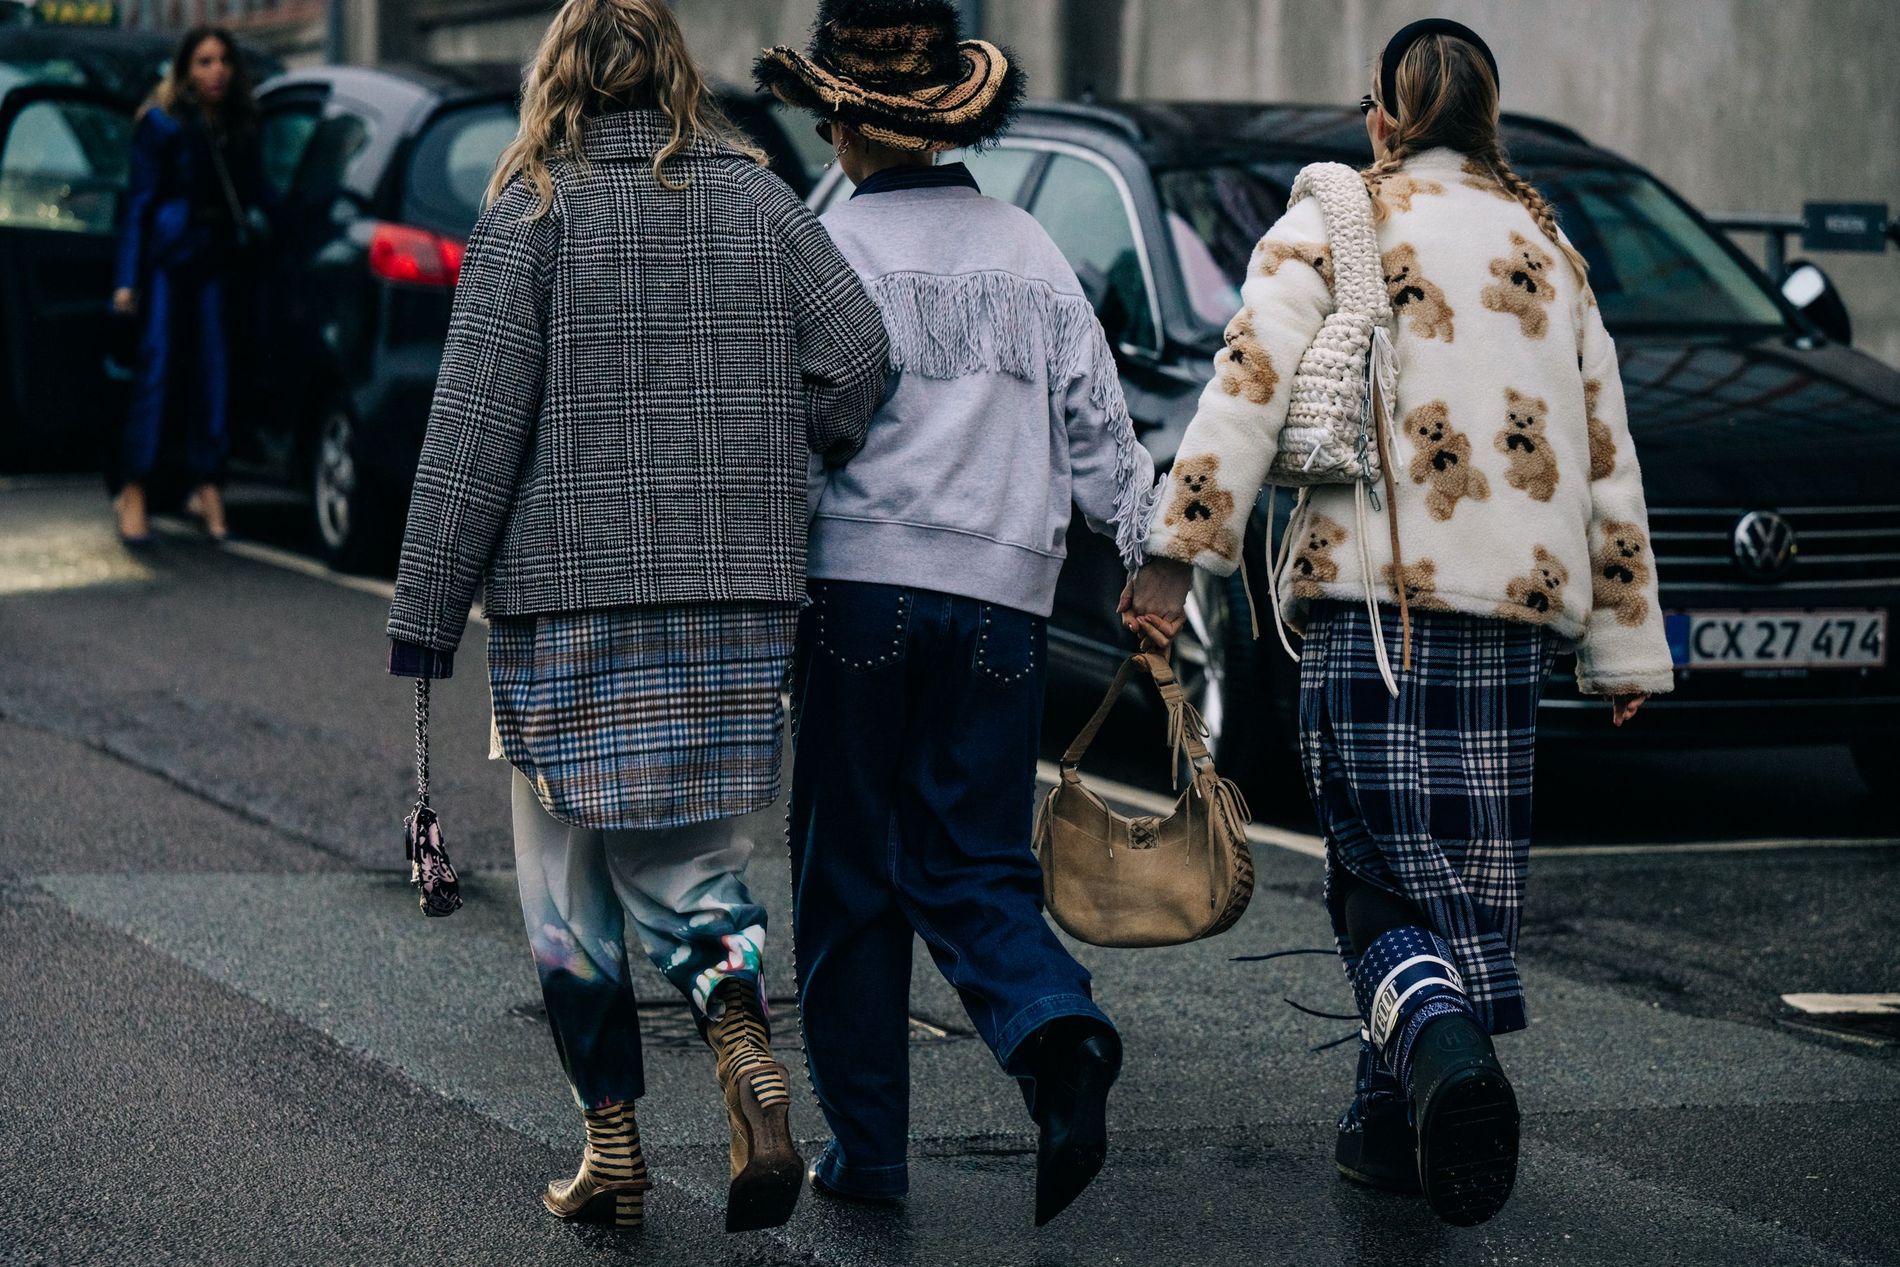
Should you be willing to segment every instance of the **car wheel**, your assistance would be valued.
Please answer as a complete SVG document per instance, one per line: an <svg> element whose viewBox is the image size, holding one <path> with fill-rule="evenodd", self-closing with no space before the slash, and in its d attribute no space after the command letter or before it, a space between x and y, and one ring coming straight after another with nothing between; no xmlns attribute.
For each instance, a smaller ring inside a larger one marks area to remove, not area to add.
<svg viewBox="0 0 1900 1267"><path fill-rule="evenodd" d="M1875 741L1854 744L1851 750L1858 773L1870 791L1883 789L1891 783L1895 773L1900 767L1900 743Z"/></svg>
<svg viewBox="0 0 1900 1267"><path fill-rule="evenodd" d="M310 480L312 517L321 554L331 566L344 571L365 571L385 562L391 545L386 499L378 495L360 458L360 431L348 409L338 404L323 413L312 450Z"/></svg>
<svg viewBox="0 0 1900 1267"><path fill-rule="evenodd" d="M1285 688L1284 675L1275 673L1271 657L1279 648L1264 623L1271 615L1262 611L1262 638L1254 639L1245 588L1239 573L1223 579L1198 569L1187 606L1188 628L1177 642L1177 671L1187 692L1207 723L1209 747L1222 774L1236 781L1260 811L1290 794L1298 795L1301 786L1288 710L1277 696Z"/></svg>

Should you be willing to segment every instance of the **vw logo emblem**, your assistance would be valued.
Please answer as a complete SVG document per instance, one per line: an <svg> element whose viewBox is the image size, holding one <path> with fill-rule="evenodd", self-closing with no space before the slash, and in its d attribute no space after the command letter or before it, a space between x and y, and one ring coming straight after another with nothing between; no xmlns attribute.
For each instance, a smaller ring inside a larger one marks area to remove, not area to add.
<svg viewBox="0 0 1900 1267"><path fill-rule="evenodd" d="M1778 576L1792 564L1798 552L1796 536L1792 526L1777 513L1765 511L1755 511L1742 516L1734 529L1732 544L1734 558L1745 571L1764 579Z"/></svg>

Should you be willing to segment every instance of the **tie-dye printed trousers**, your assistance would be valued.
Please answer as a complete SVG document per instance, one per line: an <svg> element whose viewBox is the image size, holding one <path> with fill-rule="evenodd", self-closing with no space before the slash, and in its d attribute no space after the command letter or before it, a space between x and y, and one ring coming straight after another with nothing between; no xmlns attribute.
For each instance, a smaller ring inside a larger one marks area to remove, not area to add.
<svg viewBox="0 0 1900 1267"><path fill-rule="evenodd" d="M659 830L603 830L572 827L545 810L530 783L517 771L513 777L513 820L518 883L526 927L556 1047L577 1100L583 1108L600 1108L637 1099L645 1091L639 1024L630 974L629 940L631 936L690 1005L703 1030L714 989L727 977L760 984L767 912L752 900L742 877L753 848L733 817Z"/></svg>

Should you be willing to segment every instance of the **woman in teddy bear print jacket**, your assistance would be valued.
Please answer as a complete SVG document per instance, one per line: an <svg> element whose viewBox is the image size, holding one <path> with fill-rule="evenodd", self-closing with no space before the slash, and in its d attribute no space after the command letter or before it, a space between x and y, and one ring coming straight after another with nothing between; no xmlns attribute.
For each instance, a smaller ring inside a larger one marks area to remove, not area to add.
<svg viewBox="0 0 1900 1267"><path fill-rule="evenodd" d="M1516 1174L1517 1108L1488 1036L1522 1028L1528 1020L1514 955L1529 845L1531 774L1538 697L1557 650L1575 650L1581 689L1610 699L1616 725L1672 684L1638 462L1631 444L1615 352L1586 281L1586 264L1558 231L1550 205L1507 166L1499 141L1496 62L1478 35L1455 23L1432 19L1403 29L1386 48L1365 106L1377 161L1367 172L1398 366L1390 502L1369 513L1362 543L1350 484L1313 489L1281 577L1286 621L1303 632L1300 730L1309 787L1327 844L1328 911L1365 1026L1354 1099L1340 1122L1337 1162L1349 1179L1424 1195L1446 1220L1480 1223L1502 1207ZM1129 628L1163 639L1178 631L1193 565L1230 575L1287 417L1295 366L1332 311L1333 260L1318 199L1293 204L1255 250L1227 341L1160 499L1147 545L1151 558L1123 599ZM1400 586L1411 610L1410 659L1389 695L1373 646L1381 636L1401 665ZM1400 552L1395 568L1388 515L1396 514ZM1384 628L1367 613L1368 585Z"/></svg>

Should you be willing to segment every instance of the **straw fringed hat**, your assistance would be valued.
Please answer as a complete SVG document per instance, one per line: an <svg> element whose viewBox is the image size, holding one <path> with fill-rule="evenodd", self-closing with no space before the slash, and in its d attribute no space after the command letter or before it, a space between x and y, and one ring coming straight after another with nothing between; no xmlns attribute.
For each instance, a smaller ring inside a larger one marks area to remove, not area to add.
<svg viewBox="0 0 1900 1267"><path fill-rule="evenodd" d="M958 10L947 0L822 0L809 47L803 54L785 45L766 50L754 64L757 84L786 102L853 127L875 142L909 151L940 151L979 145L1000 135L1008 126L1025 90L1024 76L1009 51L982 40L962 40Z"/></svg>

